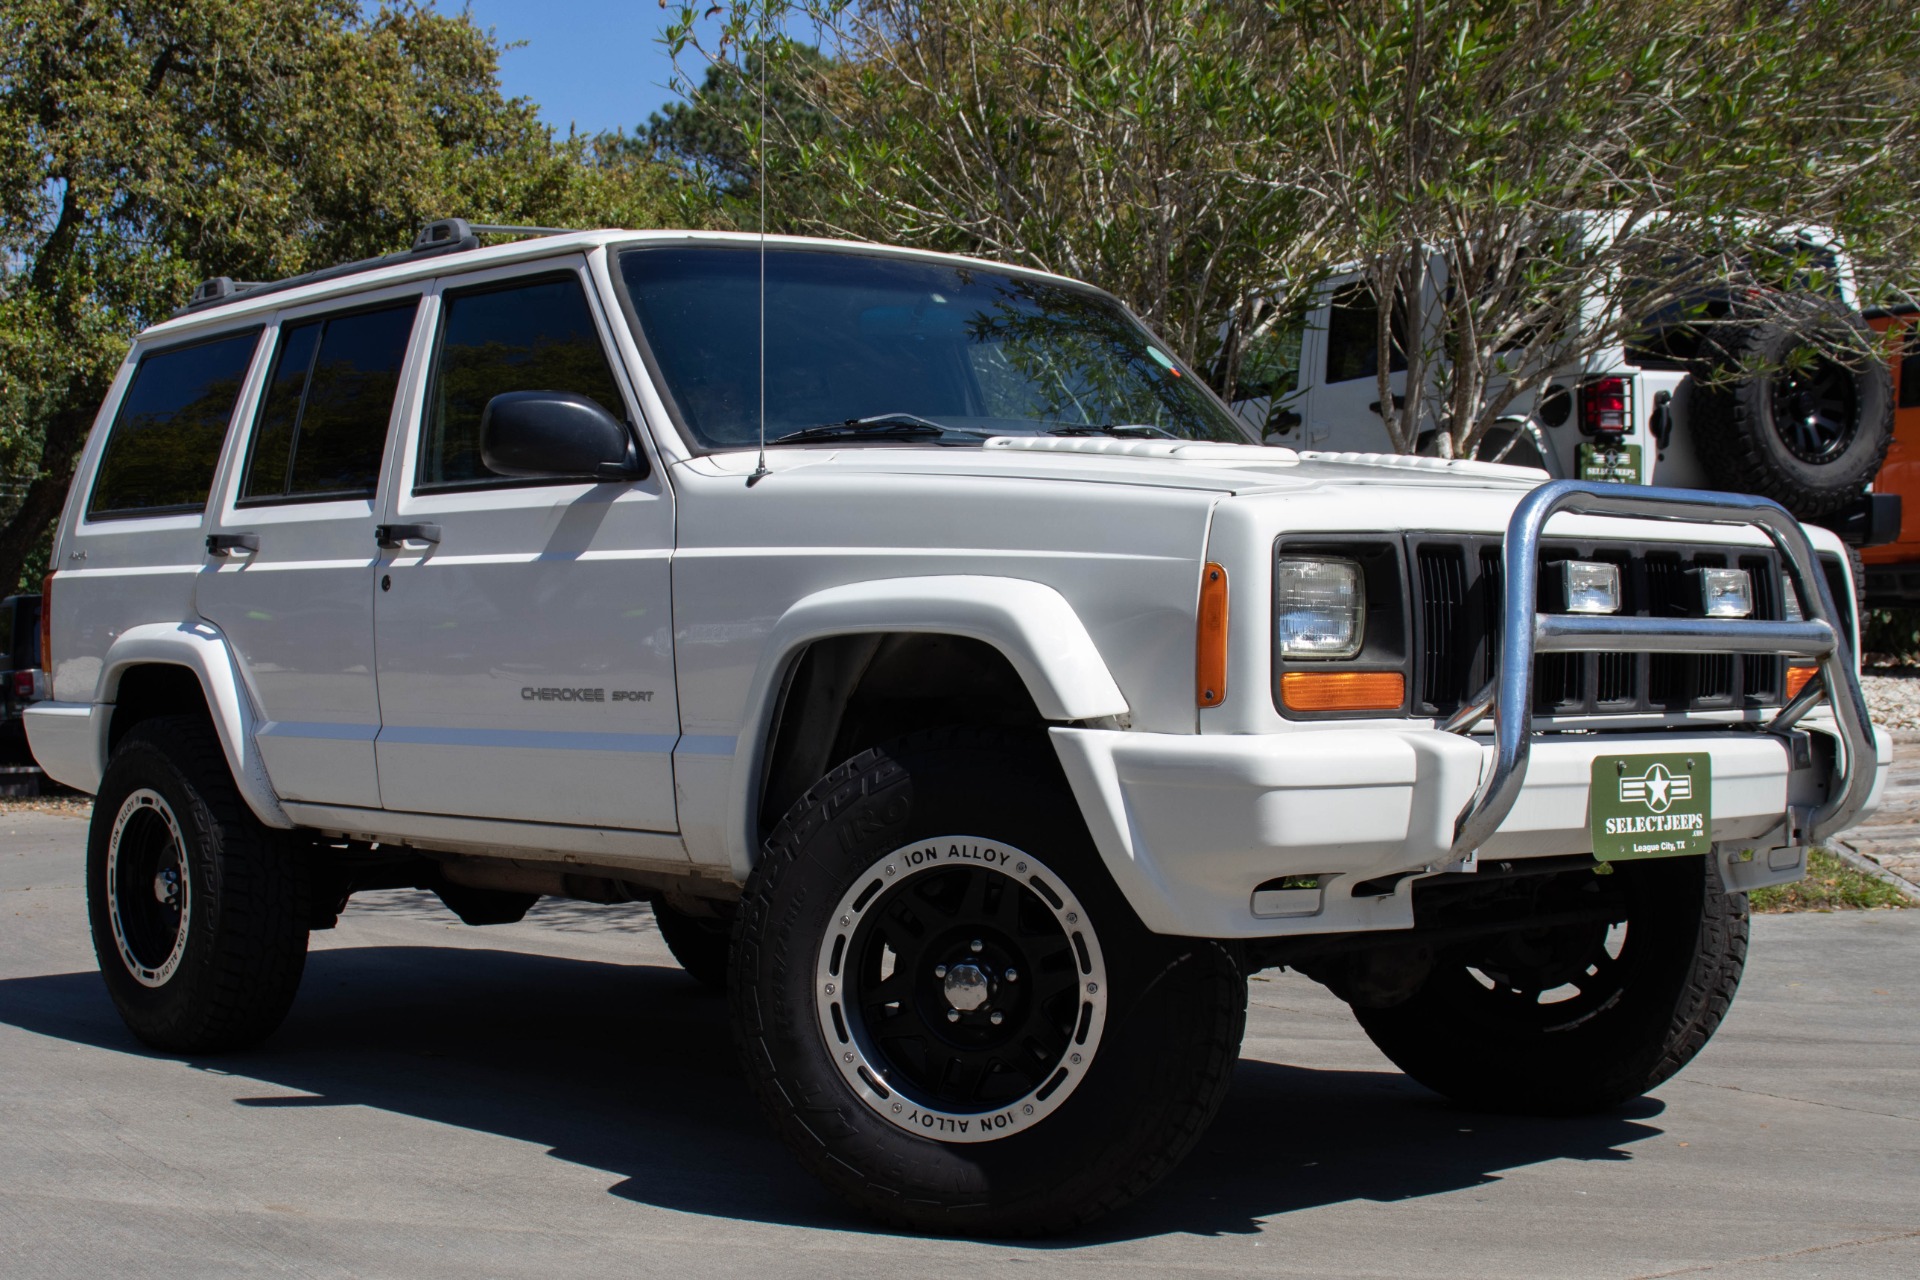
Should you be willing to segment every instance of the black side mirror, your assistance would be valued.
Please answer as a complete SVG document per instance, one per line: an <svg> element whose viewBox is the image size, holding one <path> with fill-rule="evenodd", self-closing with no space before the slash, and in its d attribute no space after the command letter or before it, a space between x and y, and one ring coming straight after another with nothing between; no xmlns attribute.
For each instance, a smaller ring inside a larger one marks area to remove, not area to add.
<svg viewBox="0 0 1920 1280"><path fill-rule="evenodd" d="M628 428L591 398L574 393L557 391L523 391L498 394L487 403L479 426L482 462L496 474L517 477L574 477L607 480L635 479L645 474L642 457Z"/></svg>

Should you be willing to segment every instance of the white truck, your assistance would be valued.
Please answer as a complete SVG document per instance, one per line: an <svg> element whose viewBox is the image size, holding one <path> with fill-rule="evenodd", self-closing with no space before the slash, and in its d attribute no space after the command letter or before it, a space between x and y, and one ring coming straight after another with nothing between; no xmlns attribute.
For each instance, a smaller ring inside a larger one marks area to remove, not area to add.
<svg viewBox="0 0 1920 1280"><path fill-rule="evenodd" d="M1888 761L1859 694L1849 573L1838 541L1762 499L1557 482L1515 466L1264 448L1180 360L1105 293L1033 270L871 245L672 232L581 231L480 246L485 227L431 224L413 251L264 286L210 280L180 314L138 336L105 401L62 516L46 591L52 697L26 711L33 751L51 776L96 795L85 880L101 973L128 1026L150 1046L196 1055L260 1041L292 1008L308 940L363 889L424 887L471 925L519 920L540 896L653 904L667 942L694 976L728 990L746 1080L801 1163L860 1208L911 1229L991 1234L1063 1231L1139 1196L1193 1147L1230 1085L1251 971L1286 965L1330 986L1394 1063L1463 1105L1548 1113L1604 1109L1656 1086L1695 1054L1728 1009L1746 952L1746 890L1802 876L1807 847L1868 812Z"/></svg>
<svg viewBox="0 0 1920 1280"><path fill-rule="evenodd" d="M1541 468L1556 478L1749 492L1773 498L1799 517L1846 529L1854 543L1890 542L1898 533L1899 505L1865 498L1892 440L1893 391L1884 361L1866 358L1875 340L1857 305L1849 261L1828 236L1815 236L1801 250L1822 265L1820 291L1752 291L1759 300L1735 304L1729 291L1701 288L1692 306L1669 304L1634 327L1609 312L1619 301L1596 300L1577 317L1598 345L1562 362L1539 392L1518 394L1472 452L1475 458ZM1362 271L1349 264L1316 285L1296 322L1267 327L1255 339L1233 407L1267 440L1292 447L1351 452L1394 452L1381 404L1379 307ZM1419 343L1428 393L1416 408L1415 453L1439 453L1437 406L1444 404L1447 266L1437 253L1427 266L1418 307L1399 307L1390 324L1387 416L1405 412L1410 351Z"/></svg>

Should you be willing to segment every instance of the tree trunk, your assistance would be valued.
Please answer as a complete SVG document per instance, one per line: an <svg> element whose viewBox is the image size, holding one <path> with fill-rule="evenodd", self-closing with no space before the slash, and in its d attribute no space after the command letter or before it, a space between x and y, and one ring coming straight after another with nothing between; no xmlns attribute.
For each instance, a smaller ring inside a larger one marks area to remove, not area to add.
<svg viewBox="0 0 1920 1280"><path fill-rule="evenodd" d="M61 511L80 448L105 389L93 379L83 378L75 382L67 404L48 418L38 473L29 485L20 506L0 530L0 591L11 593L25 563L44 538Z"/></svg>

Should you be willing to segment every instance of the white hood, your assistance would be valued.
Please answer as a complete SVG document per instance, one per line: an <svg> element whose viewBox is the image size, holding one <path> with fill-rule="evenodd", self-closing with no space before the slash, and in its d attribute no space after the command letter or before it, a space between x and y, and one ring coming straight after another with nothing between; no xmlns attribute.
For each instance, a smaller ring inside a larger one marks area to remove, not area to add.
<svg viewBox="0 0 1920 1280"><path fill-rule="evenodd" d="M1289 492L1357 484L1369 487L1488 490L1517 494L1548 480L1547 472L1532 468L1394 454L1320 452L1237 444L1095 437L994 437L978 448L862 444L848 447L781 448L767 452L767 464L774 473L829 469L840 473L976 475L1142 485L1235 494ZM699 468L721 474L749 474L757 462L753 451L708 455Z"/></svg>

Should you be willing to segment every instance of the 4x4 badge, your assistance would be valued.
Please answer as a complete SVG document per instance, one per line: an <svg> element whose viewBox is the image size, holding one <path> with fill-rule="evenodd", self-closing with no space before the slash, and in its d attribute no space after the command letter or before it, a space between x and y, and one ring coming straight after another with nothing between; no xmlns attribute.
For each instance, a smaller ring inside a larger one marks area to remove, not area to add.
<svg viewBox="0 0 1920 1280"><path fill-rule="evenodd" d="M1654 813L1665 813L1675 801L1686 801L1692 798L1692 777L1687 774L1673 774L1663 763L1655 762L1639 777L1621 777L1619 781L1619 798L1622 803L1642 803Z"/></svg>

